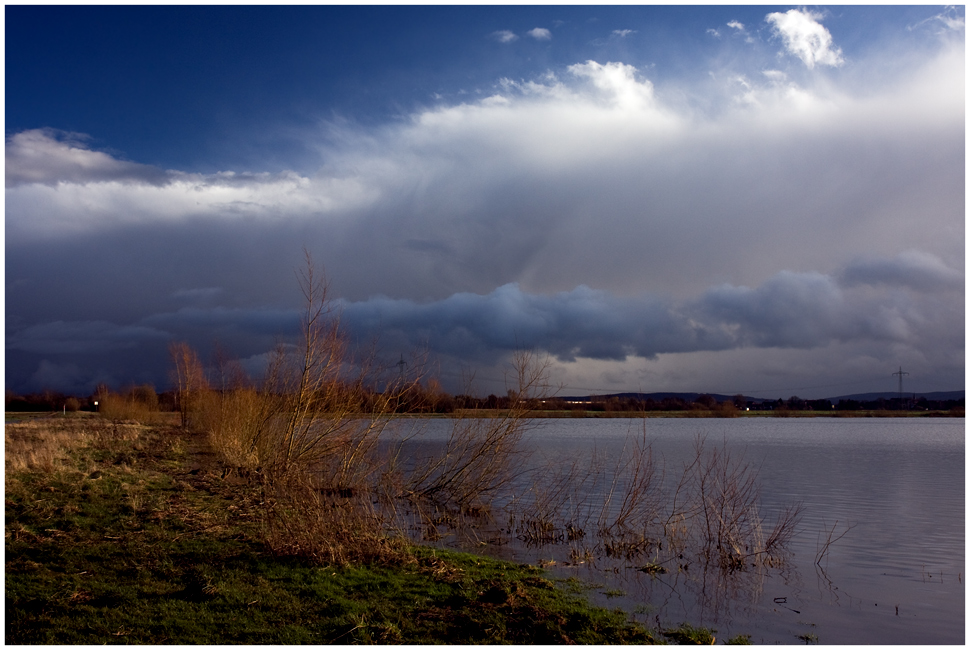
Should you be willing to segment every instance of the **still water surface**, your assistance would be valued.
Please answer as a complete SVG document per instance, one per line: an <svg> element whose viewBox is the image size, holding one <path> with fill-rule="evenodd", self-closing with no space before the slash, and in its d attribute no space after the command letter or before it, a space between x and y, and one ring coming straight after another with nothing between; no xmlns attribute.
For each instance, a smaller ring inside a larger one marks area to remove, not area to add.
<svg viewBox="0 0 970 650"><path fill-rule="evenodd" d="M568 544L533 548L515 542L493 552L519 562L558 561L552 570L600 585L591 595L600 605L625 608L647 624L675 625L684 621L716 628L719 642L738 633L750 634L754 643L801 643L799 636L814 635L821 644L963 644L965 640L964 427L963 419L741 419L539 420L523 441L543 461L588 457L594 450L604 458L621 456L624 443L645 431L656 459L673 476L692 455L697 436L706 437L708 445L722 445L757 468L761 487L762 514L770 516L788 504L800 502L804 508L799 528L790 546L793 556L787 567L764 575L741 575L737 585L717 590L670 574L653 576L638 572L606 570L595 562L566 568ZM820 565L814 563L826 530L846 532L845 536L832 544ZM428 441L445 437L451 423L437 420L420 436Z"/></svg>

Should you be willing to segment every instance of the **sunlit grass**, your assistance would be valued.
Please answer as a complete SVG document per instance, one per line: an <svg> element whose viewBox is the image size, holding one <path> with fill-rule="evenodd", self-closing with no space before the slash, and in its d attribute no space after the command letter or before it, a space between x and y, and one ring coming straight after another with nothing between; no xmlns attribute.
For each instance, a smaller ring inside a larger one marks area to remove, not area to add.
<svg viewBox="0 0 970 650"><path fill-rule="evenodd" d="M396 563L321 565L271 553L261 538L257 488L221 478L203 438L165 427L118 426L95 419L83 423L56 420L7 425L6 520L6 642L17 644L175 643L180 644L283 643L462 643L652 643L654 636L622 613L588 606L583 589L561 589L534 567L494 561L471 555L408 546Z"/></svg>

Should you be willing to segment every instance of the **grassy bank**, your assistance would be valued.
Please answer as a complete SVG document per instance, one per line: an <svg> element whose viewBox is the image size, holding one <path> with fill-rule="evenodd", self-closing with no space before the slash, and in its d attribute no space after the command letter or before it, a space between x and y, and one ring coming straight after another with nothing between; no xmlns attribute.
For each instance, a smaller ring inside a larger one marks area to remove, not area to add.
<svg viewBox="0 0 970 650"><path fill-rule="evenodd" d="M6 643L15 644L177 643L181 644L278 643L544 643L644 643L710 639L710 631L687 627L653 632L631 621L624 613L589 606L578 582L551 582L538 568L410 545L389 538L393 561L363 565L319 566L269 551L261 541L258 488L225 472L203 436L186 433L170 425L147 426L107 422L95 417L50 417L6 424Z"/></svg>

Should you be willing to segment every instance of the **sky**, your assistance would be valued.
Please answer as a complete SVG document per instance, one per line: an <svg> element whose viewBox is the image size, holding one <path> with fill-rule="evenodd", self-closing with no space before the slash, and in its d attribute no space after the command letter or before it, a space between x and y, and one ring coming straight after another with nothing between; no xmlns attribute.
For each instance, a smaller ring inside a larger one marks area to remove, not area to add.
<svg viewBox="0 0 970 650"><path fill-rule="evenodd" d="M561 395L670 391L813 398L896 389L902 367L906 393L965 388L965 15L963 6L497 6L99 7L7 5L5 9L5 388L90 395L97 384L171 386L170 342L187 341L206 359L231 355L257 379L272 348L296 340L302 299L296 277L307 251L325 274L344 334L389 367L403 358L435 375L450 392L504 394L510 358L518 350L533 350L549 361L550 381Z"/></svg>

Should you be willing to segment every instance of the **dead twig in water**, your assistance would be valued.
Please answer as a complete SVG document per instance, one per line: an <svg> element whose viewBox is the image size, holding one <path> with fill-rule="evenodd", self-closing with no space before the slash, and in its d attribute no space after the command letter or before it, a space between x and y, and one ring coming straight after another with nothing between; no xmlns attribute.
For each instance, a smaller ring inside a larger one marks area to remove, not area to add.
<svg viewBox="0 0 970 650"><path fill-rule="evenodd" d="M842 538L851 530L856 526L854 525L847 525L846 530L837 536L832 538L838 524L838 520L836 520L831 530L826 530L826 540L817 551L815 559L815 564L818 566L828 553L831 545Z"/></svg>

